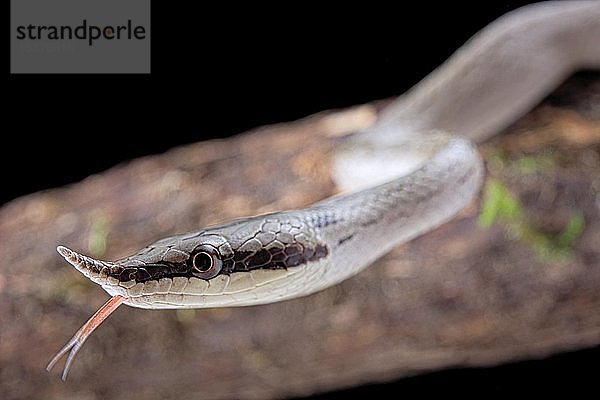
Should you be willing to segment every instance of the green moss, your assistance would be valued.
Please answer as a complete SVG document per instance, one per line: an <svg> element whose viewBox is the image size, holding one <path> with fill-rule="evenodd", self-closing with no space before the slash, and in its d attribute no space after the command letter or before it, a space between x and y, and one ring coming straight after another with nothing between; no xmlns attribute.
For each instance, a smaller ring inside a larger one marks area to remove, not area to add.
<svg viewBox="0 0 600 400"><path fill-rule="evenodd" d="M506 220L515 220L521 217L523 212L522 207L518 199L510 193L508 189L503 184L496 180L492 179L488 179L485 184L483 198L479 220L479 224L483 227L489 227L499 218Z"/></svg>
<svg viewBox="0 0 600 400"><path fill-rule="evenodd" d="M553 154L541 154L543 155L529 156L524 155L517 159L513 162L513 166L522 174L532 174L536 173L543 172L550 170L556 166L556 160Z"/></svg>
<svg viewBox="0 0 600 400"><path fill-rule="evenodd" d="M581 236L585 228L585 220L583 215L580 211L573 214L570 218L566 226L560 234L556 238L558 245L565 247L572 247L577 239Z"/></svg>
<svg viewBox="0 0 600 400"><path fill-rule="evenodd" d="M507 168L523 175L547 172L555 168L559 164L558 155L550 149L547 149L540 154L532 155L527 155L523 154L515 158L510 156L504 151L498 148L494 148L490 152L488 156L486 157L488 166L491 170L502 170Z"/></svg>
<svg viewBox="0 0 600 400"><path fill-rule="evenodd" d="M498 181L490 178L486 182L484 189L479 221L480 226L487 228L496 223L504 227L513 238L529 246L540 259L564 260L572 256L572 246L581 235L585 227L585 220L583 214L579 211L574 213L560 233L554 234L541 231L525 216L524 209L519 199L510 192L508 188Z"/></svg>
<svg viewBox="0 0 600 400"><path fill-rule="evenodd" d="M107 241L110 230L110 224L108 218L103 210L94 210L89 219L88 250L92 257L98 257L104 255L107 245Z"/></svg>

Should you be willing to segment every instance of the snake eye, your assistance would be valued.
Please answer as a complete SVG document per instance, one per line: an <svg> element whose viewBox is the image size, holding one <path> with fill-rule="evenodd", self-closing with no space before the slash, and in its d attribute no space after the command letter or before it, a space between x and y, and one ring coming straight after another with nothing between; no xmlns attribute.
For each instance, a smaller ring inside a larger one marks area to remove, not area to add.
<svg viewBox="0 0 600 400"><path fill-rule="evenodd" d="M203 279L210 279L216 276L220 271L222 267L222 262L219 256L220 256L218 252L213 246L203 245L198 247L192 257L192 273L196 276Z"/></svg>

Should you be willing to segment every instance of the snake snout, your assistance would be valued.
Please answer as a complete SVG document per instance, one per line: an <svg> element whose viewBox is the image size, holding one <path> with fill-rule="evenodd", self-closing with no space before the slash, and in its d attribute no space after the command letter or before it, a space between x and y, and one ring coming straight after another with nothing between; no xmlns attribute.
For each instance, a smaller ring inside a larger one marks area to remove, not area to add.
<svg viewBox="0 0 600 400"><path fill-rule="evenodd" d="M63 246L57 246L57 252L63 256L67 262L74 266L77 270L96 283L101 284L107 283L107 279L111 273L111 267L115 267L115 263L97 260L87 256L83 255Z"/></svg>
<svg viewBox="0 0 600 400"><path fill-rule="evenodd" d="M64 246L59 245L56 249L58 253L62 255L69 263L73 264L78 263L77 257L78 255L77 253Z"/></svg>

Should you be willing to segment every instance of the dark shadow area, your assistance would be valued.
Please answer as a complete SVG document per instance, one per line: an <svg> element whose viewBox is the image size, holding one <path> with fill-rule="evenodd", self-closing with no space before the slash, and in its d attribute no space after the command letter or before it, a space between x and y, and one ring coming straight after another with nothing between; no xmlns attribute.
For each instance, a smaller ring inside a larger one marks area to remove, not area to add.
<svg viewBox="0 0 600 400"><path fill-rule="evenodd" d="M346 399L350 396L364 397L373 396L380 398L395 398L399 396L427 396L442 395L446 396L459 395L468 397L497 395L508 396L530 394L542 395L568 392L572 395L589 393L596 385L595 366L600 358L600 346L591 349L572 352L550 357L542 360L533 360L511 363L495 367L479 368L458 368L411 377L384 384L375 384L312 396L311 399L326 400Z"/></svg>
<svg viewBox="0 0 600 400"><path fill-rule="evenodd" d="M152 3L152 75L10 75L7 56L3 86L7 92L4 115L8 116L0 167L4 172L0 203L31 192L75 182L129 159L159 153L178 145L237 134L262 125L294 120L323 110L346 107L403 93L441 63L472 35L499 16L527 2L509 1L490 5L454 4L447 6L406 5L402 11L375 5L332 10L308 8L281 11L279 18L252 6L234 8L201 7L180 8L157 2Z"/></svg>

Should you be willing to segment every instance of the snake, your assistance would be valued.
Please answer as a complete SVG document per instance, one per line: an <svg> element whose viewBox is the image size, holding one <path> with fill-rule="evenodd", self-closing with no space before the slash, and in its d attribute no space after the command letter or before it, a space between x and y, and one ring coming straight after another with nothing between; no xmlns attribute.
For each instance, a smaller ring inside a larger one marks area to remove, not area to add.
<svg viewBox="0 0 600 400"><path fill-rule="evenodd" d="M111 299L94 314L48 364L48 371L68 352L62 376L65 381L75 356L91 333L121 304L147 309L205 308L247 306L271 303L309 295L342 282L369 266L396 246L415 238L451 220L479 194L485 169L476 145L502 130L537 104L571 74L578 70L600 68L600 1L559 1L529 5L502 16L474 36L444 63L406 93L390 103L371 126L346 138L336 149L331 174L341 193L302 209L283 211L240 219L158 240L130 256L116 261L102 261L59 245L56 250L76 269L111 295Z"/></svg>

